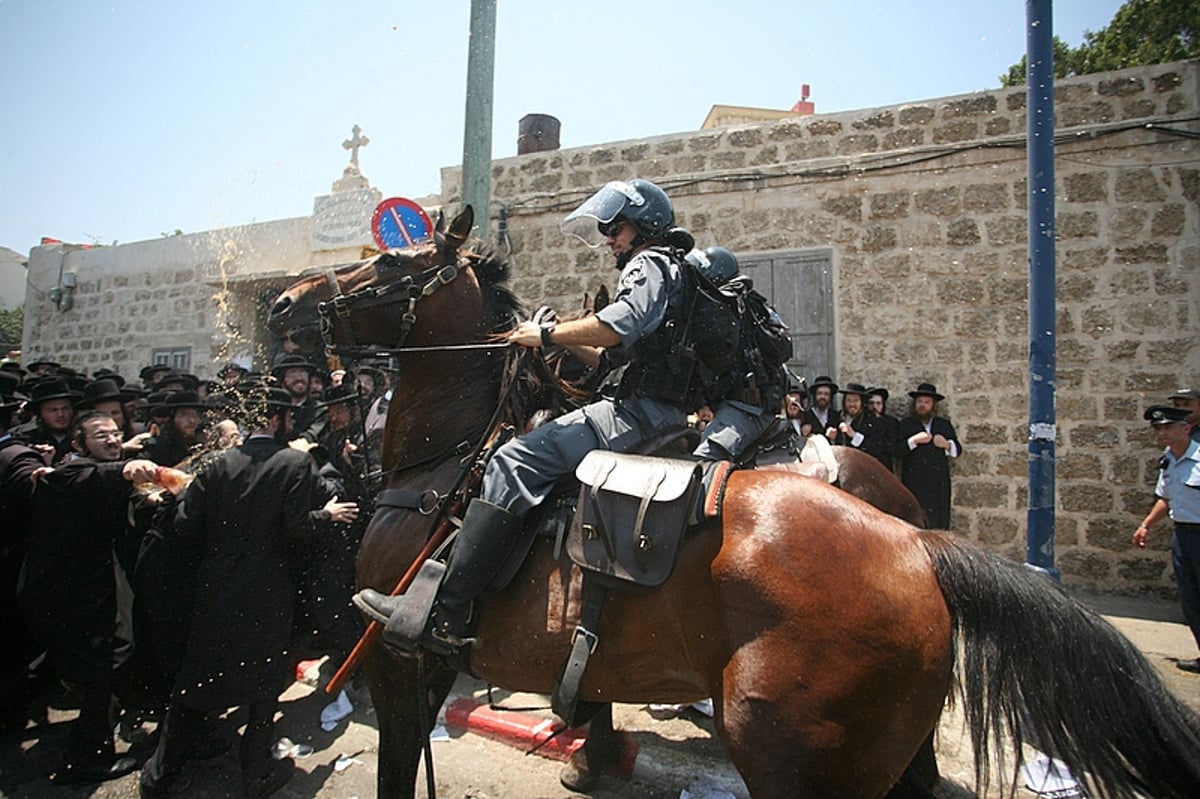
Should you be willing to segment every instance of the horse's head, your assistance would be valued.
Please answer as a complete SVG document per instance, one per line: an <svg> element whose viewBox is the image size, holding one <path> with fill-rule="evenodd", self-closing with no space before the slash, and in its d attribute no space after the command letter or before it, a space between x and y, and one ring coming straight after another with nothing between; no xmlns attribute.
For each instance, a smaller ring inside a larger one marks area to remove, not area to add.
<svg viewBox="0 0 1200 799"><path fill-rule="evenodd" d="M305 278L282 292L270 312L269 327L277 336L319 324L328 344L335 348L379 348L447 342L477 331L453 331L453 327L472 327L463 323L472 307L478 307L479 277L475 272L483 256L460 252L473 224L473 212L469 205L445 228L444 218L439 218L432 242L401 250L390 251L356 263ZM504 274L492 277L494 282L503 279Z"/></svg>

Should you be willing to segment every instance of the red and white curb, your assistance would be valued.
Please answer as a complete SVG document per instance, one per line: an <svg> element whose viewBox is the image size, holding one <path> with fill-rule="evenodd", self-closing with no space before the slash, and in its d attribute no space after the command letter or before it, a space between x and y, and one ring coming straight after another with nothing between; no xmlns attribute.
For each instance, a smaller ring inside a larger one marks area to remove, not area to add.
<svg viewBox="0 0 1200 799"><path fill-rule="evenodd" d="M559 723L553 719L496 709L470 698L458 697L447 702L443 709L444 725L449 729L473 733L549 759L567 761L585 744L586 732L576 728L554 735ZM710 758L701 763L683 751L661 747L640 748L630 735L619 732L622 750L618 765L607 773L668 789L679 789L690 785L701 774L710 782L718 784L735 797L750 796L740 777L728 761L712 762Z"/></svg>

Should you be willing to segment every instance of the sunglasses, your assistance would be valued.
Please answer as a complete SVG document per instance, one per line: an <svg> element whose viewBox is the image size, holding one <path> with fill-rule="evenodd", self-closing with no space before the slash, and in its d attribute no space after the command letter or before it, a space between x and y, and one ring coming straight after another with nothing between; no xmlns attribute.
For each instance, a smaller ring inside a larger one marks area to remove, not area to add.
<svg viewBox="0 0 1200 799"><path fill-rule="evenodd" d="M599 233L607 238L616 236L626 224L625 221L617 219L609 222L602 222L598 224L598 229Z"/></svg>

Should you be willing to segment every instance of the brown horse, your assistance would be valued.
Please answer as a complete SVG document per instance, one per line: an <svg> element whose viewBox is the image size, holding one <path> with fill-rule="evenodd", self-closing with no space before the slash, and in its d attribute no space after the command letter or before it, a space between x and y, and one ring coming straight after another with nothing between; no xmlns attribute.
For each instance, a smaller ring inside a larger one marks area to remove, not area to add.
<svg viewBox="0 0 1200 799"><path fill-rule="evenodd" d="M1068 763L1107 796L1195 797L1200 794L1200 722L1164 689L1152 669L1116 631L1036 574L943 532L924 532L824 483L782 472L737 472L730 481L722 518L692 531L670 579L652 592L612 595L605 612L601 641L583 678L583 698L603 702L681 702L713 696L717 733L754 796L881 797L894 785L937 721L962 648L958 672L981 778L987 780L998 739L1029 740ZM503 262L459 252L472 220L461 215L433 245L385 256L334 276L344 314L329 325L335 341L392 347L403 369L385 431L384 462L391 486L443 496L456 481L460 444L483 437L517 356L488 344L514 321L518 306L502 286ZM470 669L491 682L516 690L548 693L567 654L578 615L577 572L539 541L509 587L481 602ZM415 695L417 661L396 658L377 645L364 663L381 726L379 796L413 796L421 745L455 675L439 658L425 657L426 693ZM416 511L381 507L365 537L359 558L359 584L389 592L424 543L430 522ZM315 302L317 279L298 284L280 297L273 323L278 329ZM408 305L401 316L372 289L368 302L352 301L359 288L383 281ZM511 401L515 423L535 393L526 391ZM527 370L519 370L524 383L537 384Z"/></svg>

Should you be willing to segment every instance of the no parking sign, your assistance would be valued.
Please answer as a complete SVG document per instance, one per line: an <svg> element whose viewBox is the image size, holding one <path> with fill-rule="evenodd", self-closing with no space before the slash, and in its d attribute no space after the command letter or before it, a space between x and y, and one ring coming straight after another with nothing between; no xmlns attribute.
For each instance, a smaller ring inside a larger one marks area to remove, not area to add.
<svg viewBox="0 0 1200 799"><path fill-rule="evenodd" d="M422 208L414 201L404 198L390 198L381 202L376 208L372 216L371 227L374 240L382 250L410 247L431 237L433 227L431 221Z"/></svg>

